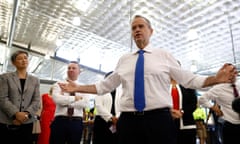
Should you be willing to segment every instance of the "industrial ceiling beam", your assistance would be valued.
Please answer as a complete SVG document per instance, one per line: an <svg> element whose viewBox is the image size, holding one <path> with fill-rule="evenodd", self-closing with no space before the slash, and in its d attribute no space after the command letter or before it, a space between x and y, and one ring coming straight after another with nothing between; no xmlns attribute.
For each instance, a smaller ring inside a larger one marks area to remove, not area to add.
<svg viewBox="0 0 240 144"><path fill-rule="evenodd" d="M10 21L8 31L7 45L8 47L12 47L12 43L14 34L16 21L18 12L19 4L19 0L14 0L13 5L13 11Z"/></svg>

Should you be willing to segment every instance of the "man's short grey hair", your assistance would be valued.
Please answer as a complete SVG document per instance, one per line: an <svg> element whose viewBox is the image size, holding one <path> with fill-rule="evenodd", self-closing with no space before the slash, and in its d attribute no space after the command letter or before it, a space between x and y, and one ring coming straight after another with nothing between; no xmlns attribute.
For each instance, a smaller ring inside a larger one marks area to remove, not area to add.
<svg viewBox="0 0 240 144"><path fill-rule="evenodd" d="M133 18L133 20L137 18L143 18L147 23L150 28L152 28L150 20L145 17L141 15L135 15Z"/></svg>

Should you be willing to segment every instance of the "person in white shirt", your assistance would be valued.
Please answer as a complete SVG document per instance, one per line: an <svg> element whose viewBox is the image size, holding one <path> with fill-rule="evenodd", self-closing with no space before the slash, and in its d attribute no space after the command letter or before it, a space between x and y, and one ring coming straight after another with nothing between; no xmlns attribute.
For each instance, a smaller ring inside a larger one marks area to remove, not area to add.
<svg viewBox="0 0 240 144"><path fill-rule="evenodd" d="M237 75L233 78L236 79L232 82L234 83L225 83L216 85L210 89L206 92L203 93L199 98L199 104L204 107L208 108L212 111L218 116L224 120L223 126L222 129L222 138L223 144L231 144L235 143L240 140L238 139L239 135L240 134L236 133L240 131L240 115L232 109L232 103L235 98L234 92L233 89L233 84L235 85L238 92L239 94L240 87L236 82ZM213 101L214 102L216 103L214 105Z"/></svg>
<svg viewBox="0 0 240 144"><path fill-rule="evenodd" d="M82 94L77 92L71 93L63 92L57 83L56 82L53 86L53 88L52 97L56 105L56 108L54 116L55 117L51 125L50 142L50 144L78 144L81 142L83 127L83 110L89 106L89 98L88 94ZM68 64L67 75L67 80L71 80L75 83L78 83L78 77L80 73L80 66L77 61L72 61ZM64 81L65 84L68 81Z"/></svg>
<svg viewBox="0 0 240 144"><path fill-rule="evenodd" d="M80 92L97 94L101 95L110 92L115 89L120 85L122 85L122 93L119 102L119 108L121 113L117 123L117 129L118 143L123 144L151 144L155 143L170 144L176 144L176 135L173 120L169 109L172 107L172 98L169 90L171 78L172 78L185 87L195 89L209 86L220 83L231 82L234 74L238 72L230 65L226 64L219 70L215 76L202 76L194 74L192 72L184 70L180 67L176 59L171 54L160 48L153 48L150 43L150 38L153 32L153 29L149 20L142 16L136 14L131 24L132 36L138 48L138 49L130 53L123 55L119 60L114 72L105 79L95 84L89 85L77 85L69 81L69 84L59 83L59 84L63 91L73 92ZM144 63L144 82L145 106L143 110L139 111L135 108L134 99L135 67L138 56L138 51L143 49Z"/></svg>
<svg viewBox="0 0 240 144"><path fill-rule="evenodd" d="M116 126L117 120L115 108L116 90L114 90L110 93L108 93L102 96L99 96L95 97L95 101L96 115L94 120L93 135L93 144L115 144L117 143L116 138ZM105 75L105 78L113 72L111 71Z"/></svg>

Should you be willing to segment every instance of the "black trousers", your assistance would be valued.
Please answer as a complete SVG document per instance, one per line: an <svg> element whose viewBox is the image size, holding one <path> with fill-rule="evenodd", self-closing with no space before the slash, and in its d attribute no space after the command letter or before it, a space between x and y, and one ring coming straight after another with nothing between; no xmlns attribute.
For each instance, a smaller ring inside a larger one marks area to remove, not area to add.
<svg viewBox="0 0 240 144"><path fill-rule="evenodd" d="M20 126L11 125L1 124L0 122L0 131L1 143L4 144L4 143L9 144L19 144L17 143L26 144L32 144L32 135L33 123L20 125Z"/></svg>
<svg viewBox="0 0 240 144"><path fill-rule="evenodd" d="M118 144L176 144L176 128L172 117L168 108L164 108L162 109L157 109L149 111L142 113L126 112L122 112L120 116L117 124Z"/></svg>
<svg viewBox="0 0 240 144"><path fill-rule="evenodd" d="M178 135L178 144L196 144L196 129L186 129L182 130L179 130Z"/></svg>
<svg viewBox="0 0 240 144"><path fill-rule="evenodd" d="M223 134L222 138L223 140L223 144L238 144L240 143L239 140L240 124L233 124L229 122L225 121L223 125L222 134Z"/></svg>
<svg viewBox="0 0 240 144"><path fill-rule="evenodd" d="M50 127L51 128L50 139L50 144L80 144L82 136L83 126L82 118L78 117L77 119L76 117L70 118L63 116L56 116Z"/></svg>
<svg viewBox="0 0 240 144"><path fill-rule="evenodd" d="M196 128L188 129L180 129L180 119L175 119L174 121L176 126L177 136L177 143L180 144L196 144L196 138L197 132ZM193 124L194 126L195 124L195 120Z"/></svg>
<svg viewBox="0 0 240 144"><path fill-rule="evenodd" d="M116 144L116 133L112 133L110 129L109 128L111 127L111 123L107 122L99 116L96 116L94 120L93 133L93 144Z"/></svg>

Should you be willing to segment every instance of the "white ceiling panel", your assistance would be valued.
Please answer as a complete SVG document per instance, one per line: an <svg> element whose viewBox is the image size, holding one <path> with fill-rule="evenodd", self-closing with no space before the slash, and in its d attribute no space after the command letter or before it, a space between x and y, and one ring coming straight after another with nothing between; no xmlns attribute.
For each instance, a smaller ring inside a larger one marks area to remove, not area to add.
<svg viewBox="0 0 240 144"><path fill-rule="evenodd" d="M11 4L6 0L0 0L0 34L1 42L9 47L18 46L34 52L38 52L42 55L50 54L52 58L60 57L67 60L79 60L81 65L86 69L84 73L93 72L90 76L84 76L89 79L81 79L86 82L95 81L100 77L95 74L114 70L119 57L128 52L132 51L135 47L131 39L131 30L130 22L132 17L136 14L140 14L150 19L154 28L154 32L151 41L155 47L165 49L172 53L181 63L183 68L190 69L195 66L196 73L205 74L213 74L223 63L227 62L236 64L240 70L240 0L155 0L151 1L143 0L86 0L90 4L85 12L78 10L74 4L80 2L84 2L84 0L15 0L16 3ZM53 67L53 63L42 60L39 67L34 72L44 78L54 77L54 79L62 78L65 70L61 62L59 68ZM71 23L74 17L79 17L81 21L80 26L76 26ZM189 39L188 34L190 30L195 30L197 37L194 39ZM62 44L57 47L56 40L61 40ZM54 74L48 74L53 72L46 69L54 70Z"/></svg>

